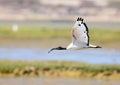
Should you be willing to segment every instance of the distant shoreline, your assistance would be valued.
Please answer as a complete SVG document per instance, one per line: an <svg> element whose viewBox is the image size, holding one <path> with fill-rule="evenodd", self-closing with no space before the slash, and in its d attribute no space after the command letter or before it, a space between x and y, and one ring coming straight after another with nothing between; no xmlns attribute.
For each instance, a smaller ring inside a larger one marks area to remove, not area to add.
<svg viewBox="0 0 120 85"><path fill-rule="evenodd" d="M28 48L32 46L41 48L41 47L46 49L51 48L53 47L61 44L63 46L67 46L69 43L69 41L64 41L64 40L61 42L58 41L62 41L60 39L56 40L49 40L51 39L45 40L29 40L31 39L27 40L23 39L19 40L20 39L16 40L18 39L0 39L0 47L4 47L5 49L5 47L14 48L20 48L21 47ZM108 43L101 45L104 49L118 50L119 51L120 50L119 43L120 42L111 42L113 43ZM96 43L99 44L101 43Z"/></svg>
<svg viewBox="0 0 120 85"><path fill-rule="evenodd" d="M16 21L17 20L0 20L0 25L11 25L15 24L29 26L36 26L40 27L38 26L45 27L67 27L72 28L73 24L74 26L74 21L76 20L42 20L44 21L38 20L22 20L24 21L20 20ZM120 22L115 22L111 21L107 22L90 22L86 20L85 21L87 24L89 28L98 28L113 29L113 28L116 29L120 29Z"/></svg>
<svg viewBox="0 0 120 85"><path fill-rule="evenodd" d="M58 45L67 46L71 41L71 28L69 27L46 27L36 26L20 25L17 31L15 32L13 31L12 26L13 25L0 25L0 46L3 47L15 45L19 47L19 46L22 47L36 46L36 47L40 46L39 47L43 46L41 47L45 48L52 47L56 45L57 47ZM91 28L90 30L89 28L90 41L91 43L102 46L103 48L114 49L120 50L120 45L119 47L120 40L120 36L119 38L120 33L120 29L116 29L100 28Z"/></svg>

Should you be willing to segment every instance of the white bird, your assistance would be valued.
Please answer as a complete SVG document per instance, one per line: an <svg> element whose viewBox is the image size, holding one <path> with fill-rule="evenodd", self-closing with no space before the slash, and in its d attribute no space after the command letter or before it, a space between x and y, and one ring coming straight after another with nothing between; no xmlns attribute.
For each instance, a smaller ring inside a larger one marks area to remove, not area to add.
<svg viewBox="0 0 120 85"><path fill-rule="evenodd" d="M78 18L75 23L72 29L72 42L70 43L71 44L66 47L66 48L59 46L60 47L53 48L47 53L49 53L54 50L70 50L68 49L79 50L85 48L102 48L100 46L96 46L89 43L90 38L89 40L89 33L88 35L89 31L88 28L85 22L83 22L83 19L78 17Z"/></svg>
<svg viewBox="0 0 120 85"><path fill-rule="evenodd" d="M12 30L15 32L19 31L17 30L19 29L17 24L13 24L12 26Z"/></svg>

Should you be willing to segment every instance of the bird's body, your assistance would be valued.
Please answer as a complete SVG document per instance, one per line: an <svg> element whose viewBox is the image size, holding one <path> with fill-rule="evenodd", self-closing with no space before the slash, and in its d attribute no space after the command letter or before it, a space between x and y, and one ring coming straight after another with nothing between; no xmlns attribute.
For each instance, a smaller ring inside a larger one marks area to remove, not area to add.
<svg viewBox="0 0 120 85"><path fill-rule="evenodd" d="M70 50L68 49L78 50L86 48L102 48L99 46L91 45L89 42L89 33L88 35L89 31L88 28L85 22L84 23L82 18L78 18L73 27L72 30L71 35L72 33L72 42L65 48L64 48L60 46L56 48L51 49L49 52L51 52L53 50Z"/></svg>

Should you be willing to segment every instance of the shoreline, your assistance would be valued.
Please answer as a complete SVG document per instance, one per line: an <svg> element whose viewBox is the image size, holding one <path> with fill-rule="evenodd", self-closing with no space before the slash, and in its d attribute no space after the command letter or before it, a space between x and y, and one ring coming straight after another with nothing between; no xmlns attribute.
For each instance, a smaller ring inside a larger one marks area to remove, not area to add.
<svg viewBox="0 0 120 85"><path fill-rule="evenodd" d="M70 44L68 43L72 42L70 40L66 41L68 40L57 39L53 40L55 39L51 39L45 40L47 39L43 40L44 39L40 40L35 40L31 39L25 40L27 39L20 39L22 40L18 39L0 39L0 47L6 47L13 48L11 47L16 48L21 48L21 47L25 48L34 47L48 49L46 48L51 48L57 46L64 46L64 47L68 45ZM98 44L96 41L95 45L99 45L103 47L101 48L112 50L116 50L120 51L120 47L119 46L120 42L115 42L105 43L103 44L98 42Z"/></svg>

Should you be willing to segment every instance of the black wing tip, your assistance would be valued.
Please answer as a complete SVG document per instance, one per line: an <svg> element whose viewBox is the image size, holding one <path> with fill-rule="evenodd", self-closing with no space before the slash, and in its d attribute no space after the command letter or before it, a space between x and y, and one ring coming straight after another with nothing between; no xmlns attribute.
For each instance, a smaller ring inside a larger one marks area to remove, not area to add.
<svg viewBox="0 0 120 85"><path fill-rule="evenodd" d="M81 16L80 19L78 16L77 21L83 21L84 20Z"/></svg>
<svg viewBox="0 0 120 85"><path fill-rule="evenodd" d="M77 20L78 21L81 19L78 17Z"/></svg>

